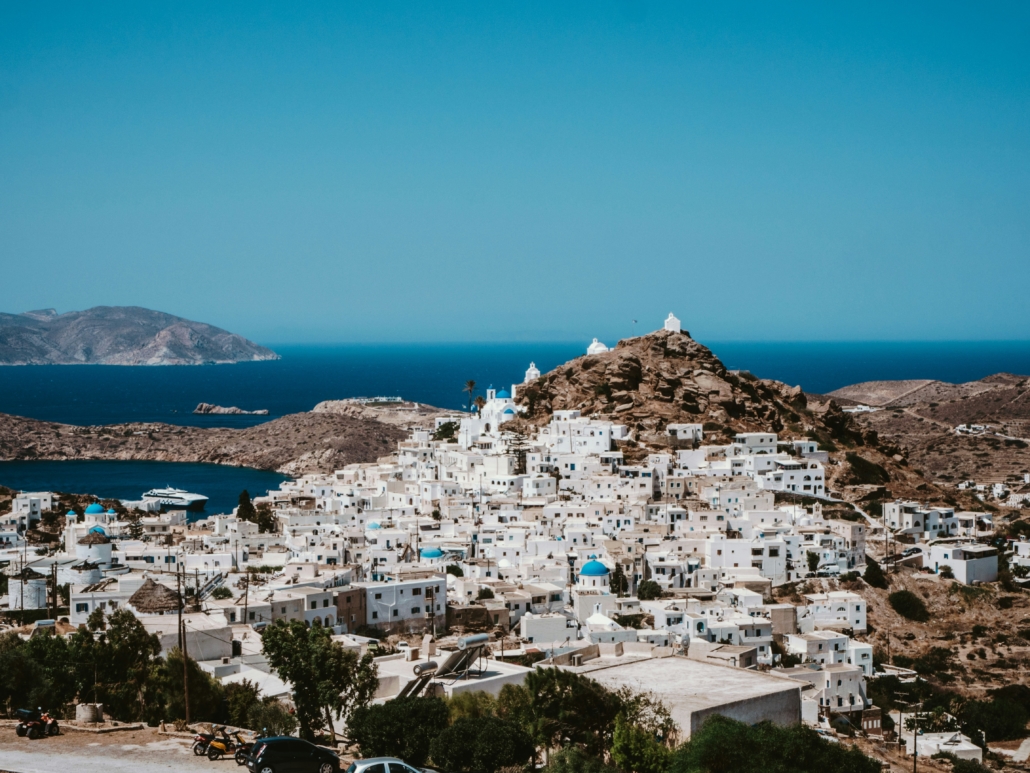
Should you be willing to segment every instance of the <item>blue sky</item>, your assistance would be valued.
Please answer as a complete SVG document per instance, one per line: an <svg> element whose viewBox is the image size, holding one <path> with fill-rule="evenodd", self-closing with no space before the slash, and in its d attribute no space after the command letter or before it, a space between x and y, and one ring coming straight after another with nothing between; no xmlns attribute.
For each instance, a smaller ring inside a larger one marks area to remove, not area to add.
<svg viewBox="0 0 1030 773"><path fill-rule="evenodd" d="M4 311L138 304L217 324L264 342L547 340L609 339L657 327L671 309L698 338L713 340L1027 339L1030 320L1030 93L1030 7L1025 4L672 4L593 2L589 3L198 4L6 4L0 7L0 258Z"/></svg>

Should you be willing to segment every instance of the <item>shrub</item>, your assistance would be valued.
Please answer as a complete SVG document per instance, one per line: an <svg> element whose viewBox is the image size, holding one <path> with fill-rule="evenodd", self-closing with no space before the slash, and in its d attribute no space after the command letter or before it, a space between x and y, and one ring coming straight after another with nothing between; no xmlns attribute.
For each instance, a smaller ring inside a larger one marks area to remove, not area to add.
<svg viewBox="0 0 1030 773"><path fill-rule="evenodd" d="M463 578L463 571L459 565L455 564L448 564L445 570L447 574L452 575L459 578Z"/></svg>
<svg viewBox="0 0 1030 773"><path fill-rule="evenodd" d="M431 754L434 764L452 773L493 773L502 768L527 765L534 756L535 748L532 740L523 729L513 722L496 717L489 716L476 718L463 717L437 735L431 744Z"/></svg>
<svg viewBox="0 0 1030 773"><path fill-rule="evenodd" d="M887 578L879 564L873 559L867 556L866 563L866 569L863 576L864 581L872 587L882 589L887 589L889 585Z"/></svg>
<svg viewBox="0 0 1030 773"><path fill-rule="evenodd" d="M804 773L810 771L833 771L837 773L880 773L880 762L865 755L855 747L829 743L813 730L800 724L782 728L765 721L753 726L719 715L714 715L707 718L699 731L674 753L669 768L670 773Z"/></svg>
<svg viewBox="0 0 1030 773"><path fill-rule="evenodd" d="M662 596L662 591L660 586L654 580L645 580L638 585L637 594L638 599L644 601L657 599Z"/></svg>
<svg viewBox="0 0 1030 773"><path fill-rule="evenodd" d="M225 586L220 586L215 588L211 595L213 599L219 600L230 599L233 595L231 589Z"/></svg>
<svg viewBox="0 0 1030 773"><path fill-rule="evenodd" d="M551 755L548 765L543 769L543 773L620 773L618 768L608 766L602 760L588 755L577 747L572 746L563 749Z"/></svg>
<svg viewBox="0 0 1030 773"><path fill-rule="evenodd" d="M479 589L477 596L477 600L485 600L494 599L495 595L491 588L484 586Z"/></svg>
<svg viewBox="0 0 1030 773"><path fill-rule="evenodd" d="M449 713L447 703L437 698L419 697L395 698L383 704L365 706L354 711L348 722L350 736L360 747L363 757L386 756L399 757L415 767L423 767L429 755L431 744L448 725Z"/></svg>
<svg viewBox="0 0 1030 773"><path fill-rule="evenodd" d="M887 597L890 605L899 615L916 622L925 622L929 620L929 613L923 601L915 594L907 590L900 590L892 593Z"/></svg>
<svg viewBox="0 0 1030 773"><path fill-rule="evenodd" d="M943 579L954 579L955 577L952 567L946 564L940 566L938 572L939 576Z"/></svg>

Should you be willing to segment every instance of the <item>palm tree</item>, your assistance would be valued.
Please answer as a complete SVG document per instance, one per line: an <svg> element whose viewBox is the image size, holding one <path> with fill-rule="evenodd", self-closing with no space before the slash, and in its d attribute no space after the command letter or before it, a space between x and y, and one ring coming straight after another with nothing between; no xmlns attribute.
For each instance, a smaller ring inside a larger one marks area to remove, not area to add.
<svg viewBox="0 0 1030 773"><path fill-rule="evenodd" d="M477 408L477 410L481 412L486 403L486 401L482 395L477 395L473 403Z"/></svg>
<svg viewBox="0 0 1030 773"><path fill-rule="evenodd" d="M469 397L468 408L471 412L472 401L472 397L476 386L476 382L471 379L466 381L464 388L464 391L467 392Z"/></svg>

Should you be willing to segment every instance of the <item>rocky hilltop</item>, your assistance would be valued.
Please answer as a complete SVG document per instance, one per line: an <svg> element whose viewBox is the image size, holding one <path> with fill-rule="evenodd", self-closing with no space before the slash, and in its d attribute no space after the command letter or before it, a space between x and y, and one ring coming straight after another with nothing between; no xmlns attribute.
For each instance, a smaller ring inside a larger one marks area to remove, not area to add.
<svg viewBox="0 0 1030 773"><path fill-rule="evenodd" d="M279 359L277 354L240 336L210 325L139 307L97 307L86 310L59 314L52 309L18 314L0 313L0 365L65 364L150 365L191 365L211 363L228 363Z"/></svg>
<svg viewBox="0 0 1030 773"><path fill-rule="evenodd" d="M705 442L724 443L739 431L776 431L782 439L812 438L831 454L826 481L835 494L851 500L889 496L951 498L953 494L937 489L908 464L905 448L880 437L874 429L861 426L831 398L811 400L801 387L757 378L746 372L728 370L714 353L684 332L662 330L622 341L608 352L576 358L517 390L518 403L526 408L526 422L546 424L554 411L572 409L628 425L634 438L622 448L629 459L642 458L648 452L672 445L664 429L672 423L698 423L704 426Z"/></svg>

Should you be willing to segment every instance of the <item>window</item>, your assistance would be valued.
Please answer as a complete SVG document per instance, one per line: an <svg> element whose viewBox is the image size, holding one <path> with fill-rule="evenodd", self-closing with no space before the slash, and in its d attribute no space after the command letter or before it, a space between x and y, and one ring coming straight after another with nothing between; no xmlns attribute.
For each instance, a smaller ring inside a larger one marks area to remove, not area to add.
<svg viewBox="0 0 1030 773"><path fill-rule="evenodd" d="M376 593L374 597L376 600L380 600L382 598L382 594L380 593Z"/></svg>
<svg viewBox="0 0 1030 773"><path fill-rule="evenodd" d="M88 612L89 607L88 603L76 603L76 612L79 613Z"/></svg>
<svg viewBox="0 0 1030 773"><path fill-rule="evenodd" d="M398 616L398 610L396 609L394 609L392 614L393 614L394 618Z"/></svg>
<svg viewBox="0 0 1030 773"><path fill-rule="evenodd" d="M412 614L419 614L421 611L421 607L415 606L416 607L412 607Z"/></svg>
<svg viewBox="0 0 1030 773"><path fill-rule="evenodd" d="M323 600L323 607L328 607L329 605L329 600L330 599L326 598L324 599Z"/></svg>
<svg viewBox="0 0 1030 773"><path fill-rule="evenodd" d="M413 596L417 596L421 595L423 589L419 588L413 588L411 592Z"/></svg>
<svg viewBox="0 0 1030 773"><path fill-rule="evenodd" d="M313 610L317 609L317 601L311 601L310 604L310 608Z"/></svg>

